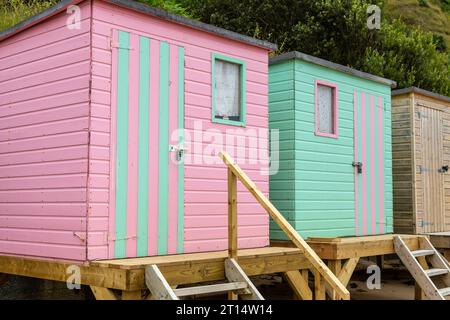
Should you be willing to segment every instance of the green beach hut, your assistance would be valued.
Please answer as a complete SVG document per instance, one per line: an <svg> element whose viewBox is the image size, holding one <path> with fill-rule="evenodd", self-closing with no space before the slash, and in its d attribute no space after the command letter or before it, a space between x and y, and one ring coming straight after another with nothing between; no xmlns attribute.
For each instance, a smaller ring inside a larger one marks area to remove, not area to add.
<svg viewBox="0 0 450 320"><path fill-rule="evenodd" d="M278 172L270 176L270 199L303 237L334 237L367 235L391 233L393 228L391 124L391 90L396 84L392 81L298 52L289 52L271 59L269 70L269 129L279 129L279 147L272 149L272 158L278 150ZM284 240L283 233L272 223L270 236L274 240Z"/></svg>

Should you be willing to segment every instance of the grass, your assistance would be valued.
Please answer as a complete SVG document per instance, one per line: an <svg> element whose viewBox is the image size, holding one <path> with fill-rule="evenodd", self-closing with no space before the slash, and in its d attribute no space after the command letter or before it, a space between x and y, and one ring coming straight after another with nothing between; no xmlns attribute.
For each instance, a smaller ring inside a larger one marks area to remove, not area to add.
<svg viewBox="0 0 450 320"><path fill-rule="evenodd" d="M58 1L54 0L0 0L0 31L4 30L41 11L44 10L52 5Z"/></svg>
<svg viewBox="0 0 450 320"><path fill-rule="evenodd" d="M395 18L399 18L409 25L419 26L422 29L433 33L442 36L445 41L448 50L450 53L450 0L386 0L386 4L385 9L390 17Z"/></svg>

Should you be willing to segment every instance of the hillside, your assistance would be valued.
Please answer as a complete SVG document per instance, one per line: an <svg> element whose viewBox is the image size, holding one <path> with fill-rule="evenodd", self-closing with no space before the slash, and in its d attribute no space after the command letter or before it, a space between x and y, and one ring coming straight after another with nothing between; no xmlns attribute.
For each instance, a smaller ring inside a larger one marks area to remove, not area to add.
<svg viewBox="0 0 450 320"><path fill-rule="evenodd" d="M442 36L446 44L447 50L450 51L450 0L386 0L386 5L385 10L391 18L399 18L409 25L419 26L424 30L432 32L434 34Z"/></svg>

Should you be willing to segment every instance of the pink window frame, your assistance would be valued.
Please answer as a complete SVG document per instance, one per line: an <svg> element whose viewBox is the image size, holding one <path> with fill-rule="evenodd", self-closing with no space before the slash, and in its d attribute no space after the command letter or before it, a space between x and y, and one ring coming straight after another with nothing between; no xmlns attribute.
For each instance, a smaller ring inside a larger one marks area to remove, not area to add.
<svg viewBox="0 0 450 320"><path fill-rule="evenodd" d="M337 84L323 81L319 80L315 80L315 91L314 95L315 105L314 111L315 123L315 135L338 139L338 88ZM334 115L333 123L334 131L332 134L328 133L320 132L318 128L318 85L326 86L332 88L333 94L333 117Z"/></svg>

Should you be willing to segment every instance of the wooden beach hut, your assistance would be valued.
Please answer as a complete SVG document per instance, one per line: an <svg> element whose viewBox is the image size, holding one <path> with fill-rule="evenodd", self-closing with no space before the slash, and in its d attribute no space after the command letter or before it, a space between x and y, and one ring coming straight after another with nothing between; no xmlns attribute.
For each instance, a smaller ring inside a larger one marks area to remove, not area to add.
<svg viewBox="0 0 450 320"><path fill-rule="evenodd" d="M390 233L393 229L392 202L391 101L391 89L396 84L392 81L298 52L290 52L270 59L269 72L269 117L270 129L279 129L279 172L270 176L270 199L303 237L332 237L370 235ZM283 239L283 235L276 226L271 229L271 239Z"/></svg>

